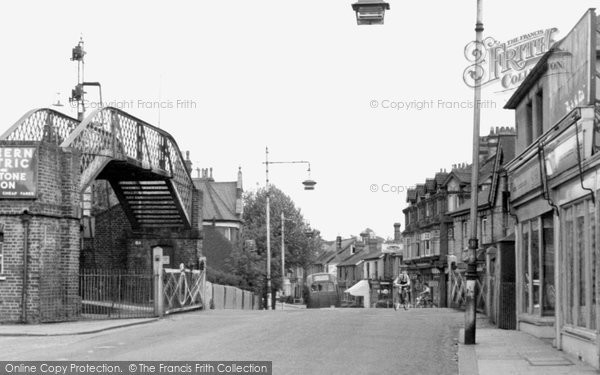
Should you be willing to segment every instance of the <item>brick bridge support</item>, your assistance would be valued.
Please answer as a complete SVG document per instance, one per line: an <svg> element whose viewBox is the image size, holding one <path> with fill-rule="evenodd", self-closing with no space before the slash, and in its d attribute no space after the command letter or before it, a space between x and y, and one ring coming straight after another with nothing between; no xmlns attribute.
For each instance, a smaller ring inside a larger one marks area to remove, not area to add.
<svg viewBox="0 0 600 375"><path fill-rule="evenodd" d="M23 198L4 196L0 197L0 226L2 230L0 282L0 321L36 323L42 321L61 321L78 317L80 308L78 278L80 247L80 196L78 191L80 156L76 151L61 148L52 143L24 141L0 141L0 149L36 149L30 170L37 178L30 186L36 190L35 196ZM10 172L10 168L4 169L0 166L0 173Z"/></svg>

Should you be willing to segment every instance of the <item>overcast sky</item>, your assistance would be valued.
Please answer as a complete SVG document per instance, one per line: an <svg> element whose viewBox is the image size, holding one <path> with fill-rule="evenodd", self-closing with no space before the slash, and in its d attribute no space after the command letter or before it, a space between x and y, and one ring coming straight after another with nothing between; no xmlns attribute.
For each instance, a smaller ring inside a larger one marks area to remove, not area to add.
<svg viewBox="0 0 600 375"><path fill-rule="evenodd" d="M265 186L264 149L269 146L271 161L310 160L316 190L304 191L300 182L306 178L306 168L298 165L273 165L270 180L291 196L312 225L326 237L358 235L367 226L383 237L393 236L393 222L405 222L401 211L406 205L405 189L433 176L439 169L471 160L472 109L456 107L452 102L465 103L473 99L472 90L463 83L463 72L469 64L464 56L465 45L474 39L475 1L392 1L383 26L357 26L349 0L262 1L230 0L222 1L116 2L21 1L0 3L0 133L7 129L29 109L50 106L58 99L67 103L71 88L77 83L77 64L70 61L71 50L83 35L86 52L85 79L102 83L104 101L158 126L173 134L182 151L190 150L194 168L213 168L216 181L231 181L236 179L238 166L243 167L245 191ZM557 39L564 37L589 7L594 7L598 1L484 1L484 34L502 42L539 29L558 27ZM496 86L482 90L488 107L482 111L481 134L488 134L491 126L514 126L513 112L502 109L510 94ZM414 102L410 109L381 108L393 102ZM75 111L68 107L55 108L76 117ZM96 103L98 97L91 88L87 99ZM159 111L153 102L161 101L166 108ZM400 193L390 192L392 186L399 186ZM417 103L431 103L419 110Z"/></svg>

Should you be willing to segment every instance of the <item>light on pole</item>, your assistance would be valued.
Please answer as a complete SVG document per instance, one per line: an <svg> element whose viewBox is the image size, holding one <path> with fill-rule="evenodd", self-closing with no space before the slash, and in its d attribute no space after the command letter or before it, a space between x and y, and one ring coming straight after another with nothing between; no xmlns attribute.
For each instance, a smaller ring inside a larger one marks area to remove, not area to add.
<svg viewBox="0 0 600 375"><path fill-rule="evenodd" d="M477 227L478 197L479 159L480 117L481 85L482 74L480 70L480 60L479 56L475 56L476 60L472 79L475 81L474 92L473 142L471 187L470 228L471 232L469 240L469 249L470 251L469 262L466 274L467 278L465 296L465 318L464 341L465 345L473 345L476 341L476 315L477 293L476 285L477 275L477 252L478 248ZM482 34L484 29L482 19L482 0L477 0L476 30L476 44L474 53L478 55L482 53Z"/></svg>
<svg viewBox="0 0 600 375"><path fill-rule="evenodd" d="M477 227L479 157L481 83L482 75L480 63L481 59L479 55L483 53L482 34L484 29L482 19L482 0L476 0L477 4L476 27L476 47L474 51L475 63L474 69L471 73L475 82L474 89L473 141L472 160L471 191L470 224L471 233L469 240L469 262L466 274L467 282L466 281L465 302L466 307L465 314L464 344L469 345L475 344L476 328L476 314L477 292L476 288L477 272L477 252L478 248ZM351 6L356 13L358 25L383 24L385 11L389 9L389 4L378 0L359 0Z"/></svg>
<svg viewBox="0 0 600 375"><path fill-rule="evenodd" d="M310 178L310 162L306 161L269 161L269 152L267 146L265 152L266 158L264 163L266 168L266 208L267 254L267 309L269 310L273 309L272 302L271 263L271 255L270 232L270 196L269 173L269 164L308 164L308 172L309 176L308 179L302 182L305 190L314 190L316 182ZM284 264L283 255L282 257L282 272ZM282 238L282 252L284 251L283 242L283 235Z"/></svg>
<svg viewBox="0 0 600 375"><path fill-rule="evenodd" d="M285 282L286 278L285 269L285 222L286 218L282 209L281 216L281 264L282 286L282 296L285 296Z"/></svg>
<svg viewBox="0 0 600 375"><path fill-rule="evenodd" d="M377 0L359 0L351 6L356 13L357 24L361 25L384 24L384 19L385 11L390 9L389 3Z"/></svg>

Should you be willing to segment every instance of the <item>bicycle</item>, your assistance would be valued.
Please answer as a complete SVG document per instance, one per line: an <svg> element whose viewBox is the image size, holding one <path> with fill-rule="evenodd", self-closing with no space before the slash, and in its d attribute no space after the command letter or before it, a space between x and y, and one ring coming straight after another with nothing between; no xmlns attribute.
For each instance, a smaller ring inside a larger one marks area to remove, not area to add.
<svg viewBox="0 0 600 375"><path fill-rule="evenodd" d="M403 305L404 310L408 310L410 306L409 294L408 289L407 287L401 287L400 300L398 303L394 303L394 309L397 311L399 309L400 305Z"/></svg>

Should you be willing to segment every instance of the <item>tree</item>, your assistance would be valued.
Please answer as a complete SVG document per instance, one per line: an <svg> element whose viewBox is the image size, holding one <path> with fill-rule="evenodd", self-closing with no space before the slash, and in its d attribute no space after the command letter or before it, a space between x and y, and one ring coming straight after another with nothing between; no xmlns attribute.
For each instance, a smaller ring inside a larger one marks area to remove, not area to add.
<svg viewBox="0 0 600 375"><path fill-rule="evenodd" d="M310 228L304 219L301 210L297 208L291 198L271 184L270 191L271 278L273 290L282 288L281 261L281 245L282 223L285 227L285 257L286 269L291 269L295 267L307 268L314 259L321 240L318 231L310 232ZM266 189L260 189L256 192L247 192L244 196L244 207L242 237L239 247L235 249L230 260L230 266L233 273L241 278L242 286L259 293L266 293L266 262L267 258L266 223ZM251 250L243 247L249 240L255 244ZM283 224L281 218L282 211L286 219Z"/></svg>

